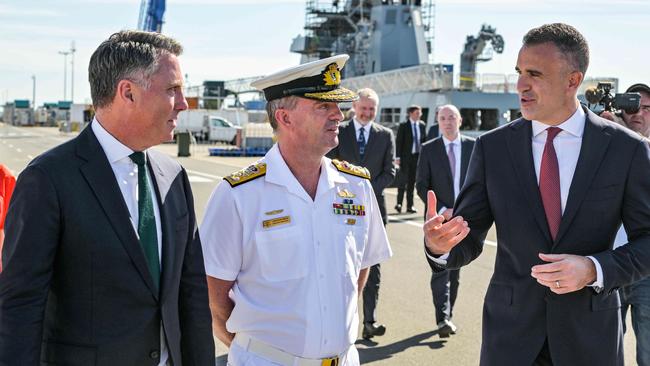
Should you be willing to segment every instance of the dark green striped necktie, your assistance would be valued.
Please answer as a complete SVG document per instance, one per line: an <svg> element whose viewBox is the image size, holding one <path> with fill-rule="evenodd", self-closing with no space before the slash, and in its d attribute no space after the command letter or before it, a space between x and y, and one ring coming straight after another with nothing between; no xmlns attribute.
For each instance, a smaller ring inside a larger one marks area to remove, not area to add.
<svg viewBox="0 0 650 366"><path fill-rule="evenodd" d="M156 225L151 190L147 177L146 156L143 152L135 152L129 156L133 162L137 164L138 168L138 212L139 216L138 225L138 230L139 240L144 252L148 267L153 279L156 289L159 289L160 273L160 266L158 250L158 245Z"/></svg>

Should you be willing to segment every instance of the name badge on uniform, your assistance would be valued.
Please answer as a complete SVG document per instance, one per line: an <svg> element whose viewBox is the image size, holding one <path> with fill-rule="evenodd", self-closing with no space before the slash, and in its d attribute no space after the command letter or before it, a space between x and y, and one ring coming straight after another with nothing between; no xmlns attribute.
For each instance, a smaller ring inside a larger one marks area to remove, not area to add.
<svg viewBox="0 0 650 366"><path fill-rule="evenodd" d="M356 197L356 195L348 190L346 189L344 189L337 192L338 196L344 198L352 198Z"/></svg>
<svg viewBox="0 0 650 366"><path fill-rule="evenodd" d="M266 212L265 211L265 215L274 215L282 213L285 210L283 209L276 209L278 210L274 210Z"/></svg>
<svg viewBox="0 0 650 366"><path fill-rule="evenodd" d="M267 220L262 221L263 228L267 229L276 226L285 224L289 224L291 221L290 216L282 216L284 217L279 217Z"/></svg>

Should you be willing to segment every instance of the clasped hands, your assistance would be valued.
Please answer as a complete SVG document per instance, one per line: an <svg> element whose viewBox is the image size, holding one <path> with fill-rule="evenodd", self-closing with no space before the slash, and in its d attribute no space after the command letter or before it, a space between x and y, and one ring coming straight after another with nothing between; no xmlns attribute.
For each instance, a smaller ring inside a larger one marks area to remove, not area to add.
<svg viewBox="0 0 650 366"><path fill-rule="evenodd" d="M531 271L531 276L536 279L538 283L549 288L553 292L557 294L564 294L579 290L593 283L596 279L596 271L594 263L588 257L566 254L549 254L539 253L539 259L549 263L532 266ZM470 231L468 224L462 217L458 216L448 219L436 212L437 200L434 192L429 190L427 194L427 209L426 218L423 228L426 248L434 255L441 255L448 253L466 237Z"/></svg>

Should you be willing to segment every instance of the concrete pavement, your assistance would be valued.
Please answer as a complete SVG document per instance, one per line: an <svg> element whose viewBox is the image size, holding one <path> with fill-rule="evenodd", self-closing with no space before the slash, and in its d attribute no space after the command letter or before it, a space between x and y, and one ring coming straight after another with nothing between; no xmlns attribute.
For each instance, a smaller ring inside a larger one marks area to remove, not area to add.
<svg viewBox="0 0 650 366"><path fill-rule="evenodd" d="M421 229L423 204L416 198L418 214L396 214L392 208L395 204L395 188L386 191L390 218L388 234L395 256L382 265L382 283L378 308L378 319L388 327L386 336L373 338L373 342L360 340L356 343L363 363L375 365L477 365L481 340L481 318L483 298L493 270L496 250L494 246L487 245L479 258L460 272L461 283L453 321L460 327L457 334L445 340L439 339L435 332L434 312L429 287L430 270L424 258ZM0 123L0 161L16 173L21 172L31 159L46 150L72 138L75 134L63 134L52 128L18 128ZM208 196L224 176L260 158L209 157L205 145L194 145L191 158L176 158L188 171L195 199L197 215L200 223ZM625 336L625 356L628 364L634 364L634 335L630 333ZM176 144L165 144L155 148L176 157ZM218 363L225 365L225 347L217 341ZM495 237L492 232L487 239L494 241Z"/></svg>

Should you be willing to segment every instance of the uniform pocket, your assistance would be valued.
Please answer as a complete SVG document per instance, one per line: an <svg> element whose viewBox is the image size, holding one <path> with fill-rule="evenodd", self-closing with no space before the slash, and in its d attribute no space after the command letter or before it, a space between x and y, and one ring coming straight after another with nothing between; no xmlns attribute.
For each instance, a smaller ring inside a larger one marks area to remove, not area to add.
<svg viewBox="0 0 650 366"><path fill-rule="evenodd" d="M356 279L361 268L360 268L363 256L363 251L365 239L365 231L363 226L358 224L354 225L341 224L336 226L336 237L341 244L337 251L340 257L341 269L343 274L349 275Z"/></svg>
<svg viewBox="0 0 650 366"><path fill-rule="evenodd" d="M309 242L302 240L300 229L296 226L286 228L256 232L255 237L257 251L259 252L260 268L262 274L265 279L271 281L283 281L301 278L307 275L308 269L308 258Z"/></svg>

